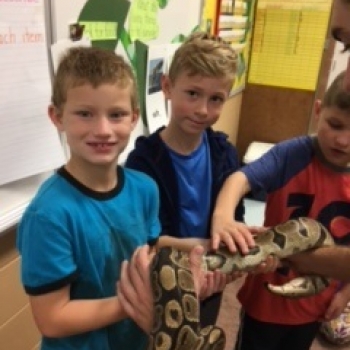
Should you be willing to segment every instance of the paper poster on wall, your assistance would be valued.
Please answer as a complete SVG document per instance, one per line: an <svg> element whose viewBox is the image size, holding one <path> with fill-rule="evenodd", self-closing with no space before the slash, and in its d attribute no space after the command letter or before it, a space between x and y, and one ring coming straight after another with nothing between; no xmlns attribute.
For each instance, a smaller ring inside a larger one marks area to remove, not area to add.
<svg viewBox="0 0 350 350"><path fill-rule="evenodd" d="M324 48L332 1L328 0L286 0L282 1L268 0L258 0L254 30L249 75L249 83L314 91L316 88L322 54Z"/></svg>
<svg viewBox="0 0 350 350"><path fill-rule="evenodd" d="M0 1L0 74L1 78L0 93L0 169L6 169L6 171L0 171L0 185L41 173L52 170L63 164L65 159L58 133L47 115L47 108L50 102L51 83L50 78L44 15L44 0L37 0L33 1Z"/></svg>
<svg viewBox="0 0 350 350"><path fill-rule="evenodd" d="M159 24L157 20L159 8L158 0L133 0L131 4L129 19L128 24L131 41L140 40L146 42L157 38L159 34L160 29Z"/></svg>
<svg viewBox="0 0 350 350"><path fill-rule="evenodd" d="M147 70L146 93L146 111L148 128L150 133L155 132L160 127L168 124L168 119L166 109L166 102L163 93L161 84L163 75L165 72L167 56L168 52L167 45L150 45L148 49Z"/></svg>

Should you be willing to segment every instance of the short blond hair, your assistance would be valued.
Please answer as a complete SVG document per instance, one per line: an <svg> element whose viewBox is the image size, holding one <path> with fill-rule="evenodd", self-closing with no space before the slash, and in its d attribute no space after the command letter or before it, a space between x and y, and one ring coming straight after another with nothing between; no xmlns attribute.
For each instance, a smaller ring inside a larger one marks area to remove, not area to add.
<svg viewBox="0 0 350 350"><path fill-rule="evenodd" d="M172 60L169 70L169 78L171 82L174 82L181 73L186 72L189 76L199 75L205 77L211 77L224 78L233 83L236 75L237 67L237 55L235 51L229 44L218 37L202 32L196 32L189 37L176 51Z"/></svg>
<svg viewBox="0 0 350 350"><path fill-rule="evenodd" d="M102 84L115 84L123 88L131 86L131 102L133 110L138 109L138 101L136 80L132 69L128 63L120 56L111 51L99 48L87 47L70 48L63 56L60 61L58 68L53 81L52 96L51 101L54 106L58 108L62 107L66 101L68 89L80 86L86 84L90 84L94 87L98 87Z"/></svg>

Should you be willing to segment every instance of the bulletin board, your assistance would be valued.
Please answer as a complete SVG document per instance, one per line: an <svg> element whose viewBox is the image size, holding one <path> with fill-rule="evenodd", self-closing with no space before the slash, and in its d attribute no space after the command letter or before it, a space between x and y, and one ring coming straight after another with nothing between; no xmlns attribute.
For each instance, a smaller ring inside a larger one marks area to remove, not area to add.
<svg viewBox="0 0 350 350"><path fill-rule="evenodd" d="M81 0L51 0L51 6L53 29L53 41L67 40L69 36L69 24L76 21L85 26L85 32L90 38L93 46L109 49L125 57L133 68L137 79L140 104L141 118L131 136L130 142L120 158L120 163L124 162L129 152L133 149L136 138L148 132L146 128L146 106L145 97L147 65L147 50L150 45L164 44L181 42L194 31L198 30L201 18L202 6L202 0Z"/></svg>

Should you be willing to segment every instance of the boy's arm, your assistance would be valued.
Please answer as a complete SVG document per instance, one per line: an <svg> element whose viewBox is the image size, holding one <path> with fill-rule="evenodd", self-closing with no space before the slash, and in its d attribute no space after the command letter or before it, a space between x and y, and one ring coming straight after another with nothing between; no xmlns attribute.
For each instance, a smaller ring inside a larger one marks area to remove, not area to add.
<svg viewBox="0 0 350 350"><path fill-rule="evenodd" d="M156 245L156 249L158 249L162 247L170 246L182 251L189 252L196 246L200 245L204 247L205 251L209 250L210 241L209 239L195 238L196 237L186 238L179 238L171 236L165 235L161 236L160 236L158 240Z"/></svg>
<svg viewBox="0 0 350 350"><path fill-rule="evenodd" d="M288 258L294 268L299 272L306 274L317 274L336 279L346 282L350 282L350 247L331 246L333 247L323 247L315 249L311 251L301 253Z"/></svg>
<svg viewBox="0 0 350 350"><path fill-rule="evenodd" d="M250 189L250 185L246 176L243 172L237 171L228 177L224 183L217 198L215 207L212 218L212 226L211 230L212 234L212 249L218 249L220 242L225 243L232 252L236 251L238 246L243 253L247 253L250 247L254 246L254 240L250 231L245 224L233 221L233 215L239 202Z"/></svg>
<svg viewBox="0 0 350 350"><path fill-rule="evenodd" d="M113 297L93 300L70 300L70 285L56 291L36 296L29 296L29 299L35 321L39 330L44 336L49 337L56 338L79 334L98 329L104 327L127 317L117 297Z"/></svg>

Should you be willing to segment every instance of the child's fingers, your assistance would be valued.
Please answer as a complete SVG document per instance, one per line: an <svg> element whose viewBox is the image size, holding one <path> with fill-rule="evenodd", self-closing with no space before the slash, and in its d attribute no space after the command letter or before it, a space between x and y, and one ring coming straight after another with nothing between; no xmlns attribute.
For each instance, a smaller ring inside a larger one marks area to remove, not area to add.
<svg viewBox="0 0 350 350"><path fill-rule="evenodd" d="M236 244L236 240L234 237L236 234L236 232L228 231L224 231L219 234L220 239L220 242L228 248L230 252L235 253L237 252L238 248ZM241 246L243 243L243 250L244 248L244 242L241 242ZM240 237L237 238L240 239Z"/></svg>
<svg viewBox="0 0 350 350"><path fill-rule="evenodd" d="M220 235L216 234L212 236L211 245L212 250L214 250L214 251L218 249L220 244Z"/></svg>
<svg viewBox="0 0 350 350"><path fill-rule="evenodd" d="M251 248L255 246L255 241L253 236L247 226L242 224L240 225L233 225L229 227L223 232L221 234L221 239L226 245L231 252L234 253L238 250L243 254L247 254Z"/></svg>
<svg viewBox="0 0 350 350"><path fill-rule="evenodd" d="M190 266L193 277L194 284L197 295L201 295L203 288L202 289L204 281L205 283L205 278L202 266L204 251L204 247L200 245L196 245L191 251L189 255L189 258Z"/></svg>
<svg viewBox="0 0 350 350"><path fill-rule="evenodd" d="M123 261L122 268L121 277L120 281L117 282L117 293L118 299L127 315L132 318L136 317L136 312L133 306L137 301L136 293L134 291L128 277L126 269L127 269L126 264L128 263L124 262Z"/></svg>

